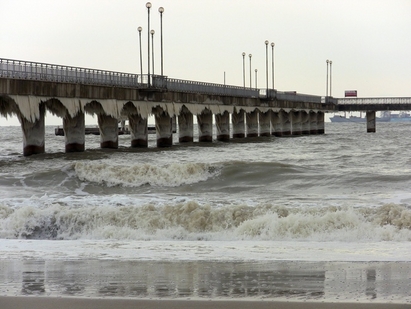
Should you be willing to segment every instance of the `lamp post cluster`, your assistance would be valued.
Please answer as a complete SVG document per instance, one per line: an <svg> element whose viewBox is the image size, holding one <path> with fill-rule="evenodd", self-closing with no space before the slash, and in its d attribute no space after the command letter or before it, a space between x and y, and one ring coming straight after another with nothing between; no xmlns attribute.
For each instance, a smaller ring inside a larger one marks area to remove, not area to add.
<svg viewBox="0 0 411 309"><path fill-rule="evenodd" d="M147 53L148 57L147 63L148 85L150 88L150 80L151 82L150 75L150 35L151 37L151 62L152 74L154 74L154 38L155 30L150 28L150 10L152 6L151 2L147 2L146 5L148 17L148 27L147 31L148 41L147 47L148 49ZM164 8L160 7L158 10L160 14L160 25L161 47L161 75L163 75L163 37L162 16L164 12ZM140 25L137 30L138 30L139 36L140 58L140 73L142 78L143 73L142 54L142 47L141 36L143 28Z"/></svg>
<svg viewBox="0 0 411 309"><path fill-rule="evenodd" d="M266 46L266 86L267 92L268 94L269 84L269 73L268 62L269 64L268 55L268 49L269 41L267 40L264 42ZM271 65L272 77L272 89L274 89L274 49L275 43L273 42L271 43L272 55ZM246 53L244 52L242 53L243 63L243 87L245 88L246 84L245 63L245 59ZM250 88L252 88L252 67L251 63L252 55L250 52L249 57L249 62L250 84ZM258 71L259 70L255 69L255 86L257 89L257 77Z"/></svg>
<svg viewBox="0 0 411 309"><path fill-rule="evenodd" d="M328 96L328 88L330 89L330 93L329 95L332 96L332 61L327 59L326 62L327 66L326 81L326 96ZM330 75L330 79L329 77Z"/></svg>

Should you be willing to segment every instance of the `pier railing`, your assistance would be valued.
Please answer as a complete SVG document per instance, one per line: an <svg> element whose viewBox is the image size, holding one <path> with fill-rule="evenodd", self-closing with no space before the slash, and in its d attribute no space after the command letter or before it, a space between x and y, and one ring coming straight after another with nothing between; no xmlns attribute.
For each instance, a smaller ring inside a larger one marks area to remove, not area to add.
<svg viewBox="0 0 411 309"><path fill-rule="evenodd" d="M337 100L337 104L340 105L348 105L346 104L353 105L355 104L360 105L383 104L411 104L411 97L386 97L384 98L338 98Z"/></svg>

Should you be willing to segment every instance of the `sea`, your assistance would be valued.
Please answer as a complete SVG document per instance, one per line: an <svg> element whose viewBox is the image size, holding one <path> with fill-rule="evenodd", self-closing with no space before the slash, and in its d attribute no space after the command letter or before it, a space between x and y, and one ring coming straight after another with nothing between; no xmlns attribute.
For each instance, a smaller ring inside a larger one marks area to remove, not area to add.
<svg viewBox="0 0 411 309"><path fill-rule="evenodd" d="M130 135L119 135L119 149L100 149L100 136L86 135L86 151L81 153L65 153L64 137L54 135L55 126L46 126L45 153L26 157L22 156L23 140L20 126L1 126L0 134L0 296L103 297L194 299L238 299L384 302L411 303L411 123L378 123L376 133L366 133L365 123L325 123L325 135L310 135L284 138L268 137L236 139L226 142L199 143L196 134L193 143L178 144L178 134L174 134L174 146L167 148L156 148L156 134L149 134L149 147L145 149L130 149Z"/></svg>

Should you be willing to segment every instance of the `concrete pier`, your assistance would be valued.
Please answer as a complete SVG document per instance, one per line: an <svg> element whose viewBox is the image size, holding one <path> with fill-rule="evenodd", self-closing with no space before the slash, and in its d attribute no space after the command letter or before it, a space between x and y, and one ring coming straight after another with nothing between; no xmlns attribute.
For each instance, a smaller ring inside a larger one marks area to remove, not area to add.
<svg viewBox="0 0 411 309"><path fill-rule="evenodd" d="M241 110L237 112L235 110L232 114L232 120L233 134L233 138L244 138L245 136L245 127L244 116L244 112L245 111Z"/></svg>
<svg viewBox="0 0 411 309"><path fill-rule="evenodd" d="M39 119L37 119L33 122L28 121L27 119L18 114L18 118L21 124L23 135L23 155L28 156L36 154L40 154L45 152L45 122L44 118L45 114L45 107L42 103L39 107Z"/></svg>
<svg viewBox="0 0 411 309"><path fill-rule="evenodd" d="M375 133L376 131L376 112L374 111L367 111L366 113L367 129L367 133Z"/></svg>
<svg viewBox="0 0 411 309"><path fill-rule="evenodd" d="M273 112L272 110L271 115L272 132L271 134L277 137L281 137L283 134L283 126L282 119L280 119L280 112L274 111Z"/></svg>
<svg viewBox="0 0 411 309"><path fill-rule="evenodd" d="M318 134L318 126L317 117L317 113L313 112L310 112L309 115L309 123L310 129L309 127L310 133L311 134Z"/></svg>
<svg viewBox="0 0 411 309"><path fill-rule="evenodd" d="M259 111L255 110L254 111L246 113L246 123L247 133L247 137L258 137L258 112Z"/></svg>
<svg viewBox="0 0 411 309"><path fill-rule="evenodd" d="M301 120L302 134L305 135L309 135L310 133L310 116L307 112L303 111L299 114L301 114Z"/></svg>
<svg viewBox="0 0 411 309"><path fill-rule="evenodd" d="M259 115L259 124L260 136L271 136L271 112L269 111L265 112L260 112Z"/></svg>
<svg viewBox="0 0 411 309"><path fill-rule="evenodd" d="M182 143L189 142L193 142L193 114L184 106L183 106L178 117L179 138L179 142Z"/></svg>
<svg viewBox="0 0 411 309"><path fill-rule="evenodd" d="M317 128L318 134L324 134L325 132L324 117L324 113L319 111L318 113L317 111Z"/></svg>
<svg viewBox="0 0 411 309"><path fill-rule="evenodd" d="M226 111L222 114L217 114L215 115L215 119L217 134L217 140L220 141L229 141L230 139L230 117L229 113Z"/></svg>
<svg viewBox="0 0 411 309"><path fill-rule="evenodd" d="M101 148L108 148L117 149L118 147L118 120L108 115L103 114L99 114L97 115L100 134L100 142Z"/></svg>
<svg viewBox="0 0 411 309"><path fill-rule="evenodd" d="M133 115L129 115L129 129L131 137L131 147L136 148L147 148L148 146L148 131L147 118L143 118L143 117L137 114L131 114Z"/></svg>
<svg viewBox="0 0 411 309"><path fill-rule="evenodd" d="M71 117L68 115L63 118L63 127L65 139L65 152L69 153L70 152L83 152L85 149L85 117L83 112L79 112L75 117Z"/></svg>
<svg viewBox="0 0 411 309"><path fill-rule="evenodd" d="M280 120L282 124L282 136L291 136L292 130L291 116L291 112L289 113L288 113L283 110L279 112L279 114Z"/></svg>
<svg viewBox="0 0 411 309"><path fill-rule="evenodd" d="M291 122L291 126L292 128L291 133L293 136L297 136L302 135L302 127L301 116L301 112L297 111L292 111L290 112Z"/></svg>
<svg viewBox="0 0 411 309"><path fill-rule="evenodd" d="M207 109L206 109L199 115L197 115L198 129L199 142L212 142L213 126L213 115L211 111Z"/></svg>
<svg viewBox="0 0 411 309"><path fill-rule="evenodd" d="M155 121L157 140L157 147L171 147L173 143L172 123L172 119L167 113L163 111L159 108L157 108L157 112L155 114Z"/></svg>

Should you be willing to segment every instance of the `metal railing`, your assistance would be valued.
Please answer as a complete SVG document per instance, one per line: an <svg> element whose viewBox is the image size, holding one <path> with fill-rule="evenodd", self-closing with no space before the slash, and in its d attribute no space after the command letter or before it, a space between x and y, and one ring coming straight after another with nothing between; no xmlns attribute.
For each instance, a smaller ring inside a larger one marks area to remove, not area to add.
<svg viewBox="0 0 411 309"><path fill-rule="evenodd" d="M337 104L341 105L350 104L350 105L357 104L363 105L372 104L411 104L411 97L388 97L384 98L338 98L337 100Z"/></svg>

